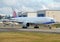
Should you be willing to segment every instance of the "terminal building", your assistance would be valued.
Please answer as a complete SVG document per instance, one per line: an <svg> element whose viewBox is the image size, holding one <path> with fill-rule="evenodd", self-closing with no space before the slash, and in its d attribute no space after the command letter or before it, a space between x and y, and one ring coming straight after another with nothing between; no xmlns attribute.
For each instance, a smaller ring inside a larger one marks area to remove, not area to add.
<svg viewBox="0 0 60 42"><path fill-rule="evenodd" d="M20 17L51 17L58 21L59 23L60 21L60 10L38 10L40 11L32 12L28 12L20 13L22 12L18 13Z"/></svg>

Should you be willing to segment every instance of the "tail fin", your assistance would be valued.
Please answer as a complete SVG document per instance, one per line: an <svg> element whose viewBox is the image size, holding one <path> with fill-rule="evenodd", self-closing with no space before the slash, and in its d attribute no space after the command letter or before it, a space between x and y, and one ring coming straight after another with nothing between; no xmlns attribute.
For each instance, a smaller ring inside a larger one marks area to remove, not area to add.
<svg viewBox="0 0 60 42"><path fill-rule="evenodd" d="M15 11L13 11L13 16L14 18L18 16L17 15Z"/></svg>
<svg viewBox="0 0 60 42"><path fill-rule="evenodd" d="M13 18L17 17L16 11L12 8L13 12Z"/></svg>

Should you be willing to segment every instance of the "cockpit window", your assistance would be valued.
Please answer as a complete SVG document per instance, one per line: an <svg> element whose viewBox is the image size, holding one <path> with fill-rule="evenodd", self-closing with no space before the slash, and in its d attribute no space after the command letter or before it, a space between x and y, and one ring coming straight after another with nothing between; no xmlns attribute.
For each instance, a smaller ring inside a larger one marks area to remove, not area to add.
<svg viewBox="0 0 60 42"><path fill-rule="evenodd" d="M53 21L55 20L51 19L52 22L55 22Z"/></svg>

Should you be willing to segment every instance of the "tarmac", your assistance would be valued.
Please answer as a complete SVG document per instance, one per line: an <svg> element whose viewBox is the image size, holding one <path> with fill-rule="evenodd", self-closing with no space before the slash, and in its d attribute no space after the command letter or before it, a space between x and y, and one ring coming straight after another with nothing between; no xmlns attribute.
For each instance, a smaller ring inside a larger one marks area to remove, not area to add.
<svg viewBox="0 0 60 42"><path fill-rule="evenodd" d="M15 28L0 28L0 32L18 32L16 31L21 32L37 32L48 33L56 33L60 34L60 28L50 29L27 29Z"/></svg>

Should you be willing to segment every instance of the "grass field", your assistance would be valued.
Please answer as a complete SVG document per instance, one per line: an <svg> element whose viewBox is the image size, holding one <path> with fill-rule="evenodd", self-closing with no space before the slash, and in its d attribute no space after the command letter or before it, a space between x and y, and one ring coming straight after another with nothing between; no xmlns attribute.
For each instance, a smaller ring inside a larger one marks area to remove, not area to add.
<svg viewBox="0 0 60 42"><path fill-rule="evenodd" d="M53 34L45 33L33 32L0 32L0 42L60 42L60 34Z"/></svg>

